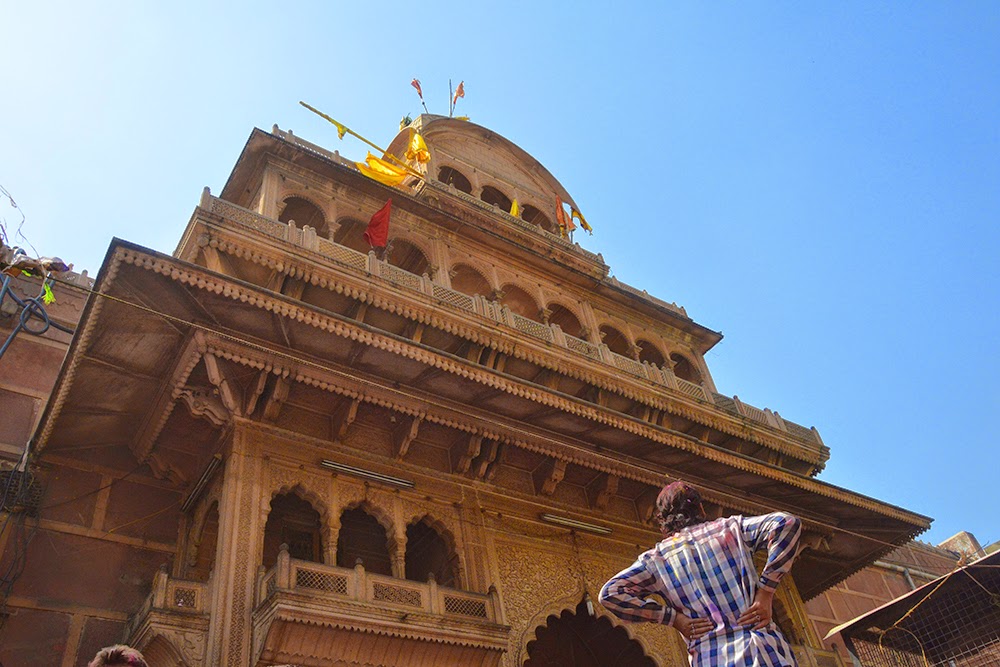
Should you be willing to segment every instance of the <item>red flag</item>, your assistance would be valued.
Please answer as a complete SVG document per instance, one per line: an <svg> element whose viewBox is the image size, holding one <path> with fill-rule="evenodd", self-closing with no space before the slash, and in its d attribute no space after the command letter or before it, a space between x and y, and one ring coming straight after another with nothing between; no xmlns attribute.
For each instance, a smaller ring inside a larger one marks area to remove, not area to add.
<svg viewBox="0 0 1000 667"><path fill-rule="evenodd" d="M566 218L561 198L557 194L556 199L556 218L558 226L561 231L565 232L567 226L566 222Z"/></svg>
<svg viewBox="0 0 1000 667"><path fill-rule="evenodd" d="M363 235L365 240L374 248L385 248L387 244L390 217L391 203L391 197L381 209L372 216Z"/></svg>
<svg viewBox="0 0 1000 667"><path fill-rule="evenodd" d="M460 82L460 83L455 91L453 100L452 104L454 105L457 104L457 99L465 97L464 86L464 81Z"/></svg>
<svg viewBox="0 0 1000 667"><path fill-rule="evenodd" d="M417 90L418 94L422 100L422 91L420 83L418 79L414 78L411 82L411 86L415 88Z"/></svg>

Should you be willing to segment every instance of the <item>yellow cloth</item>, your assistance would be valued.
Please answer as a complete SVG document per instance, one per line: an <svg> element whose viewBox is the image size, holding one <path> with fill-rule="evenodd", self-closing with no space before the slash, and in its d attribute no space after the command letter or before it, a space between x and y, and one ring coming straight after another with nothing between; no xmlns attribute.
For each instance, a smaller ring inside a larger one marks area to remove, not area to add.
<svg viewBox="0 0 1000 667"><path fill-rule="evenodd" d="M390 186L398 186L409 174L407 171L384 160L373 155L369 151L365 162L357 162L356 165L361 173L377 181Z"/></svg>
<svg viewBox="0 0 1000 667"><path fill-rule="evenodd" d="M580 212L574 208L572 210L572 218L579 219L581 227L589 233L593 232L592 228L587 222Z"/></svg>
<svg viewBox="0 0 1000 667"><path fill-rule="evenodd" d="M515 198L512 203L510 211L510 215L514 217L520 217L520 210L518 202Z"/></svg>
<svg viewBox="0 0 1000 667"><path fill-rule="evenodd" d="M421 135L412 129L409 145L405 154L406 160L414 160L421 164L427 163L430 159L430 154L428 148Z"/></svg>

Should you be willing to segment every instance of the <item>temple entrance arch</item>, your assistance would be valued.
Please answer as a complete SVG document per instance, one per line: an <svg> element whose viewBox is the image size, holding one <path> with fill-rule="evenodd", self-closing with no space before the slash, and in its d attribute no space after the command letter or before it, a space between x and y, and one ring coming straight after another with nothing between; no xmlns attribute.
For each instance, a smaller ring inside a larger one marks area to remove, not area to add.
<svg viewBox="0 0 1000 667"><path fill-rule="evenodd" d="M646 655L642 646L629 636L624 628L614 625L607 616L594 617L589 614L585 602L581 602L574 611L565 608L559 616L549 615L544 624L536 627L534 639L527 644L527 658L522 667L548 667L556 665L571 665L575 667L657 667L656 661Z"/></svg>

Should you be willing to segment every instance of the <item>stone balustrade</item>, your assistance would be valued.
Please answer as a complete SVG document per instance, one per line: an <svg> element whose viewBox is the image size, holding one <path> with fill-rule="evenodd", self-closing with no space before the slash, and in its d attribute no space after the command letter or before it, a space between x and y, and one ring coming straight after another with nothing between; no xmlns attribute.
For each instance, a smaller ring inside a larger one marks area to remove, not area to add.
<svg viewBox="0 0 1000 667"><path fill-rule="evenodd" d="M432 579L423 583L370 573L360 563L353 568L344 568L290 558L287 549L282 549L273 568L259 572L255 602L260 605L279 592L288 591L314 598L341 599L410 611L419 611L427 614L498 623L502 623L496 591L493 587L485 594L466 591L440 586Z"/></svg>
<svg viewBox="0 0 1000 667"><path fill-rule="evenodd" d="M161 568L154 576L152 590L136 614L129 619L123 630L123 639L127 644L155 612L196 616L207 613L208 587L206 583L170 578L165 568Z"/></svg>
<svg viewBox="0 0 1000 667"><path fill-rule="evenodd" d="M422 293L450 306L476 314L514 329L521 333L611 366L616 369L714 407L728 414L738 416L770 427L816 446L824 446L817 430L785 420L778 413L746 404L739 400L709 391L703 386L675 376L670 368L657 366L615 353L606 346L574 337L562 332L558 325L541 323L512 312L507 306L480 296L469 296L434 282L427 276L419 276L377 259L373 252L365 254L317 236L312 228L297 229L294 225L279 222L205 193L200 206L217 215L260 232L304 247L321 254L339 264L378 277L406 290ZM618 286L645 298L654 298L616 281Z"/></svg>

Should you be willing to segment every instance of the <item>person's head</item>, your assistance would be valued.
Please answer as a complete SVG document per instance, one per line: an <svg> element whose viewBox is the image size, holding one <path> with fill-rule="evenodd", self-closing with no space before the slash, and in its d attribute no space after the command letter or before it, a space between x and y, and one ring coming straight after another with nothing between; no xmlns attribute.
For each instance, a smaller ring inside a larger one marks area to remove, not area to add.
<svg viewBox="0 0 1000 667"><path fill-rule="evenodd" d="M703 522L705 517L700 494L696 489L684 482L677 481L664 486L657 498L655 516L660 525L662 535L666 537L686 527Z"/></svg>
<svg viewBox="0 0 1000 667"><path fill-rule="evenodd" d="M149 666L140 652L128 646L122 645L117 645L104 648L98 653L89 664L88 662L88 667L147 667Z"/></svg>

